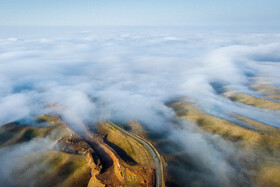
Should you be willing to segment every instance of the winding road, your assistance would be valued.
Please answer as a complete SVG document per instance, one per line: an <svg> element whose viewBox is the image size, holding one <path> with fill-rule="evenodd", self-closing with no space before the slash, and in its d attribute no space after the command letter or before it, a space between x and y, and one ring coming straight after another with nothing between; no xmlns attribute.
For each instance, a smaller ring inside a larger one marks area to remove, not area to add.
<svg viewBox="0 0 280 187"><path fill-rule="evenodd" d="M144 146L145 146L152 156L152 157L154 160L155 164L156 182L156 187L164 187L165 185L163 170L163 165L160 154L157 151L153 145L149 142L148 142L139 136L132 133L126 131L117 125L113 124L114 123L109 123L109 124L117 129L128 136L129 136L137 141Z"/></svg>

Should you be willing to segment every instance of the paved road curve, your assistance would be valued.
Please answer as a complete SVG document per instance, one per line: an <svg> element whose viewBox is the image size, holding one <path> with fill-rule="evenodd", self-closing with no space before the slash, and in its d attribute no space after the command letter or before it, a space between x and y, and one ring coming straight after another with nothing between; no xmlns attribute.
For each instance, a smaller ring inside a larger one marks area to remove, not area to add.
<svg viewBox="0 0 280 187"><path fill-rule="evenodd" d="M112 123L108 123L112 126L116 128L120 131L128 136L129 136L137 141L141 144L145 146L152 156L152 157L154 160L156 168L155 167L156 173L156 187L164 187L165 185L164 177L163 172L163 164L160 155L151 143L148 142L142 138L132 133L130 133L126 131L118 126Z"/></svg>

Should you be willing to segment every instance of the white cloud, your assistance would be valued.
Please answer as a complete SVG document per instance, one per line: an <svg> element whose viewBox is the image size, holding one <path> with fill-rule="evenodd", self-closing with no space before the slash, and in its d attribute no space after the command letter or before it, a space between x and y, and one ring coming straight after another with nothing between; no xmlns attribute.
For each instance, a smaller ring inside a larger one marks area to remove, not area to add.
<svg viewBox="0 0 280 187"><path fill-rule="evenodd" d="M216 94L210 83L215 82L221 82L248 93L254 93L246 87L249 82L248 72L261 76L279 86L280 34L246 34L214 33L168 30L164 31L138 30L125 30L74 32L67 31L66 35L60 31L52 35L35 33L34 38L31 32L25 36L8 35L0 39L0 123L2 124L45 112L48 104L56 103L62 106L59 111L67 122L76 130L82 130L86 124L92 124L100 119L107 118L113 120L139 120L150 127L160 130L165 130L169 128L169 123L174 116L174 112L165 106L164 102L177 96L188 96L195 100L205 111L226 118L230 118L229 114L236 112L272 125L280 126L279 113L234 103ZM235 171L216 148L203 137L188 130L184 134L175 131L171 133L185 146L185 151L195 157L210 168L219 163L217 171L212 170L214 178L221 174L228 178ZM193 150L192 143L202 145ZM198 153L202 149L207 151L208 155ZM228 151L225 145L220 145L226 153Z"/></svg>

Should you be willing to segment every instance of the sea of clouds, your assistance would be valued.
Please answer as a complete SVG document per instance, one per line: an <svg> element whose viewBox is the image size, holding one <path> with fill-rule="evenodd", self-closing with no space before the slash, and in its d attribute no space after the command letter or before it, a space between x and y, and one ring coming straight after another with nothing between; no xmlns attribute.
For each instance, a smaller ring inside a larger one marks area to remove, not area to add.
<svg viewBox="0 0 280 187"><path fill-rule="evenodd" d="M57 104L63 107L65 116L74 118L79 123L94 120L99 120L104 114L106 118L111 118L144 120L153 123L160 121L161 115L169 115L170 111L164 104L168 100L178 96L186 96L196 100L206 111L222 116L235 112L279 127L279 113L237 104L230 101L217 94L211 85L215 81L254 95L258 94L247 88L252 76L258 76L276 86L280 86L280 35L276 33L243 33L194 31L190 29L152 28L93 28L89 29L65 28L15 28L3 28L0 37L0 125L32 115L43 113L48 105ZM91 102L97 98L104 103ZM106 107L106 114L101 109L101 105Z"/></svg>
<svg viewBox="0 0 280 187"><path fill-rule="evenodd" d="M58 112L70 125L73 129L82 130L87 125L105 119L117 121L137 120L142 122L151 128L160 129L170 128L170 122L174 117L174 112L164 104L177 97L185 96L192 99L204 110L214 115L231 120L231 113L237 113L255 119L270 125L280 127L280 111L272 111L265 109L260 109L231 101L216 93L213 83L223 84L252 95L262 96L247 87L254 78L264 80L276 86L280 86L280 34L273 32L229 32L198 30L194 30L186 28L70 28L23 28L13 27L0 30L0 124L33 117L39 114L51 112ZM227 183L218 181L234 176L239 179L237 170L224 158L224 153L233 152L234 148L229 150L227 145L217 137L211 137L212 141L217 142L225 151L219 150L209 142L209 137L204 137L188 129L172 132L170 137L176 141L181 141L187 152L202 163L211 171L208 178L215 181L213 185ZM208 154L200 154L201 148Z"/></svg>

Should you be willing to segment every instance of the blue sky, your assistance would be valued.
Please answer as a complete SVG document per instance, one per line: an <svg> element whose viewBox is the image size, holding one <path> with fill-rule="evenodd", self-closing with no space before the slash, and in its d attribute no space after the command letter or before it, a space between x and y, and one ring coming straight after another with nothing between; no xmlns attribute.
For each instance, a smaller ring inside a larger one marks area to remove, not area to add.
<svg viewBox="0 0 280 187"><path fill-rule="evenodd" d="M280 26L280 0L156 0L78 0L0 0L0 25L46 25L60 25L65 26L67 25L82 26L125 25L156 26L168 26L209 25L218 25L233 26L237 25L262 26Z"/></svg>

